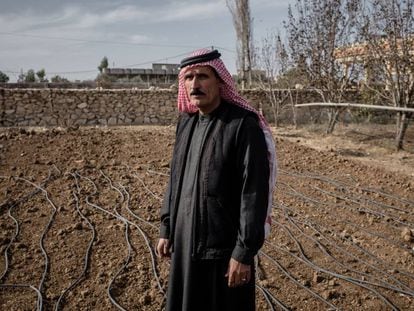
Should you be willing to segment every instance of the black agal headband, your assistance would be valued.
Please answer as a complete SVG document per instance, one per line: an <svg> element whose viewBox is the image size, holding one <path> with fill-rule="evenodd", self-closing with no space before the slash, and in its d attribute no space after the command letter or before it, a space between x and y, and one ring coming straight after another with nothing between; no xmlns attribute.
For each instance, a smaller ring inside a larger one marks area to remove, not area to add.
<svg viewBox="0 0 414 311"><path fill-rule="evenodd" d="M218 58L222 55L216 50L214 50L206 54L188 57L183 59L180 64L180 69L181 69L187 66L195 64L210 61Z"/></svg>

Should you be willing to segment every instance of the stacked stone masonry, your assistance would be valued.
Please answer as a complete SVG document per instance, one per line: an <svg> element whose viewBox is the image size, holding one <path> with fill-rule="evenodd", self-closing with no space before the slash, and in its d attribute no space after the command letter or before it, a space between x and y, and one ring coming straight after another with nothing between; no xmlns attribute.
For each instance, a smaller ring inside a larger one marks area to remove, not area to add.
<svg viewBox="0 0 414 311"><path fill-rule="evenodd" d="M70 126L121 125L158 125L175 124L178 115L176 105L177 91L168 89L162 90L139 90L125 89L113 90L109 89L97 90L61 89L12 89L0 88L0 126L55 126L66 127ZM272 108L267 99L265 92L258 90L248 90L241 93L252 103L255 108L260 109L270 122L272 122ZM302 92L298 102L308 102L314 100L319 100L314 93ZM278 96L285 96L282 89Z"/></svg>
<svg viewBox="0 0 414 311"><path fill-rule="evenodd" d="M35 89L2 89L0 93L0 101L3 106L0 110L0 125L5 126L60 126L64 127L78 125L121 125L144 124L170 124L177 118L175 97L171 91L123 90L65 90L47 89L43 90Z"/></svg>

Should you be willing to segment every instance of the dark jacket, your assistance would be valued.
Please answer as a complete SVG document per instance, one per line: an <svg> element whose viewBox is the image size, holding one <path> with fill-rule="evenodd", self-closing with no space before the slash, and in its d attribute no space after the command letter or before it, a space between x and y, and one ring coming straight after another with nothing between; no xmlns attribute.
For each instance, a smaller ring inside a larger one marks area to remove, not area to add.
<svg viewBox="0 0 414 311"><path fill-rule="evenodd" d="M256 114L235 105L222 102L218 108L212 113L213 119L204 143L199 165L200 169L197 188L198 190L199 206L197 215L193 222L196 227L194 231L193 242L193 259L213 259L231 256L238 261L247 264L251 263L254 256L263 244L264 238L264 224L267 212L269 184L269 167L266 143L263 132L259 126ZM173 241L177 211L186 157L191 139L191 135L199 115L195 114L182 114L177 125L175 145L172 158L170 179L161 211L161 220L160 237L169 239L173 246Z"/></svg>

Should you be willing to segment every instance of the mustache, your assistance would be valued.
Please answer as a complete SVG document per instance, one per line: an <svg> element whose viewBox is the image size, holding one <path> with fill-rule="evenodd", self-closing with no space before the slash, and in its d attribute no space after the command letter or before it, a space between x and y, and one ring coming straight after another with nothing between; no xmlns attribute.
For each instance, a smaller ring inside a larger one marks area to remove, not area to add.
<svg viewBox="0 0 414 311"><path fill-rule="evenodd" d="M205 93L198 89L195 89L191 91L190 95L205 95Z"/></svg>

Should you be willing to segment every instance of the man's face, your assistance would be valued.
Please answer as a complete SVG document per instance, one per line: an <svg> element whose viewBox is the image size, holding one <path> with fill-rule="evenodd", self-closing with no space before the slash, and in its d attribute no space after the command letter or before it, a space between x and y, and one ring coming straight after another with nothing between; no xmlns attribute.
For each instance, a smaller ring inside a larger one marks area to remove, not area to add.
<svg viewBox="0 0 414 311"><path fill-rule="evenodd" d="M187 70L184 75L184 80L186 91L191 103L197 106L202 114L207 114L217 108L220 103L220 98L219 89L221 81L216 76L214 71L211 67L207 66L201 66L199 67L194 67Z"/></svg>

